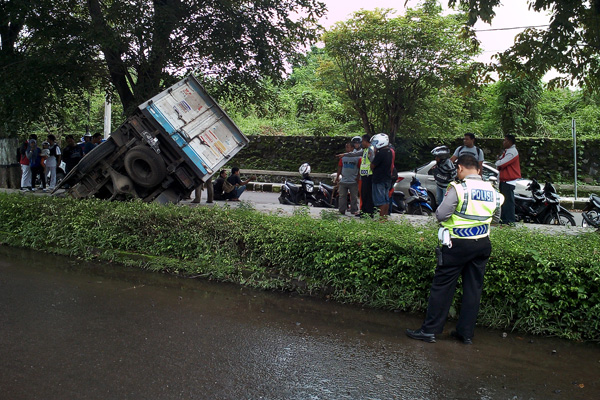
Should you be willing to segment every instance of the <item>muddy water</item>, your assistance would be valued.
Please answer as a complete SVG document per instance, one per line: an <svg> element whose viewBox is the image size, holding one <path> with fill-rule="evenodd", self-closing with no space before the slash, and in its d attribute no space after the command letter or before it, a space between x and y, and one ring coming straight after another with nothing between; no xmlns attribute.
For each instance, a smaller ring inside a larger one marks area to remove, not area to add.
<svg viewBox="0 0 600 400"><path fill-rule="evenodd" d="M503 339L501 331L477 329L475 346L465 346L443 336L435 345L412 341L404 336L404 328L419 326L421 317L351 307L284 294L259 292L231 285L181 279L104 264L86 262L0 246L0 399L596 399L600 398L600 346L512 334Z"/></svg>

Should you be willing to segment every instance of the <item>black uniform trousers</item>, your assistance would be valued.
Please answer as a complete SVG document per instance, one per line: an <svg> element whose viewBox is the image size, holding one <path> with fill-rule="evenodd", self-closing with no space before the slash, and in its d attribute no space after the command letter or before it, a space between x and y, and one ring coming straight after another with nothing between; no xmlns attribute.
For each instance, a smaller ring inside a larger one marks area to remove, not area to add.
<svg viewBox="0 0 600 400"><path fill-rule="evenodd" d="M456 331L465 338L473 338L474 330L478 313L486 263L491 255L491 244L488 236L480 239L460 239L452 238L452 248L444 246L442 251L443 257L443 265L436 268L431 289L426 317L421 329L426 333L442 333L453 299L458 278L462 275L463 295L459 318Z"/></svg>
<svg viewBox="0 0 600 400"><path fill-rule="evenodd" d="M370 214L370 215L374 214L374 205L372 191L372 176L370 175L366 176L364 174L361 178L360 190L361 202L361 212L364 214Z"/></svg>

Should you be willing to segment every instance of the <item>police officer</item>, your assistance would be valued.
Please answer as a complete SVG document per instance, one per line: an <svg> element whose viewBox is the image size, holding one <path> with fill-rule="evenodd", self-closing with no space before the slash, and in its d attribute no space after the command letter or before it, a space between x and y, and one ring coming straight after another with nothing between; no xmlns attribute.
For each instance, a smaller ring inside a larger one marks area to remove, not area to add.
<svg viewBox="0 0 600 400"><path fill-rule="evenodd" d="M426 317L420 329L415 330L407 329L406 333L410 338L432 343L436 341L435 335L442 332L453 298L458 277L462 275L463 295L460 316L455 330L450 335L466 344L471 344L478 312L486 264L491 252L491 246L489 238L490 225L493 218L498 219L503 196L495 190L491 184L482 180L479 174L479 162L473 155L461 155L457 161L457 173L459 182L452 182L443 201L436 211L436 218L441 222L440 235L443 245L438 254L438 263L432 283Z"/></svg>

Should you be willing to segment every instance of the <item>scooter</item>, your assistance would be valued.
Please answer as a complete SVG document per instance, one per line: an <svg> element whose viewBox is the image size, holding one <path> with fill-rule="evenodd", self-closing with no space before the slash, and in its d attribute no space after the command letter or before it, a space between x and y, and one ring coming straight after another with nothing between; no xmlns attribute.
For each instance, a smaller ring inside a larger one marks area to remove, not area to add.
<svg viewBox="0 0 600 400"><path fill-rule="evenodd" d="M600 196L594 195L596 194L591 194L589 199L586 205L583 210L582 217L583 217L582 226L585 227L592 227L600 229Z"/></svg>
<svg viewBox="0 0 600 400"><path fill-rule="evenodd" d="M515 216L517 222L521 221L541 224L562 225L569 225L574 226L576 225L574 217L569 211L560 205L560 197L552 183L546 182L543 191L536 179L533 179L526 189L532 193L532 197L515 194Z"/></svg>
<svg viewBox="0 0 600 400"><path fill-rule="evenodd" d="M400 191L394 191L391 196L390 201L391 199L390 209L389 207L390 213L397 213L401 214L407 212L407 207L404 193Z"/></svg>
<svg viewBox="0 0 600 400"><path fill-rule="evenodd" d="M316 207L337 208L338 206L338 195L337 191L334 186L329 185L322 183L320 183L317 188L315 196L317 202Z"/></svg>
<svg viewBox="0 0 600 400"><path fill-rule="evenodd" d="M315 189L315 184L310 175L310 165L306 163L299 168L299 173L303 176L299 186L287 180L286 179L281 188L281 193L278 199L279 199L280 204L297 205L307 205L318 206L319 202L316 197L317 192Z"/></svg>
<svg viewBox="0 0 600 400"><path fill-rule="evenodd" d="M421 183L417 177L413 176L409 189L409 193L411 197L406 201L406 208L408 214L419 215L430 215L433 213L433 209L429 203L429 199L427 191L421 184Z"/></svg>

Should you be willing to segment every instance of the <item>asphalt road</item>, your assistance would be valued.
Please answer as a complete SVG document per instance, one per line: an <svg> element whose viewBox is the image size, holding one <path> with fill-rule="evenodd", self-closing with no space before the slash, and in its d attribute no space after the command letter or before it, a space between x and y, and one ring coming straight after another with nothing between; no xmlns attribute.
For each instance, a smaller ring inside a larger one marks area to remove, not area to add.
<svg viewBox="0 0 600 400"><path fill-rule="evenodd" d="M299 207L297 206L283 205L278 202L279 193L267 192L262 192L246 191L241 195L241 200L250 203L258 210L268 212L274 212L287 215L292 215ZM392 214L392 220L407 219L416 223L422 223L432 217ZM550 227L546 225L530 224L523 224L533 229L551 229L555 231L563 231L572 233L573 229L568 227ZM582 222L581 211L577 210L571 210L572 214L574 215L577 227L581 227ZM308 207L308 209L311 215L318 216L323 212L327 212L328 209ZM224 201L217 201L212 204L223 205L227 204L234 207L239 203ZM200 205L206 206L206 192L203 191ZM587 232L589 228L585 229L577 229L576 232ZM182 204L191 204L189 199ZM334 212L334 209L329 209L330 211Z"/></svg>

